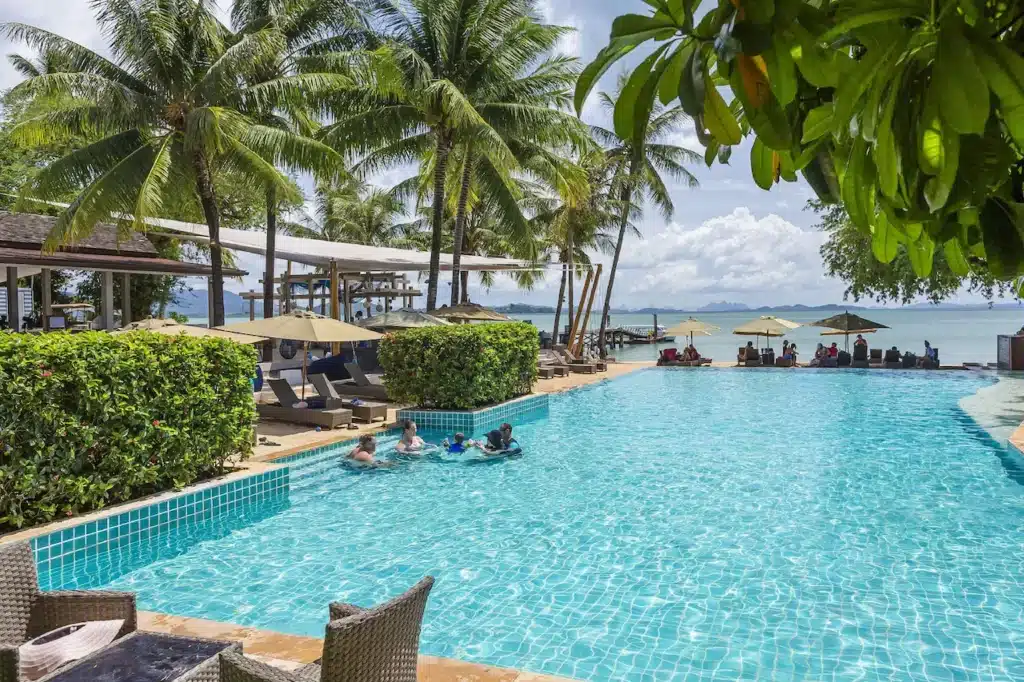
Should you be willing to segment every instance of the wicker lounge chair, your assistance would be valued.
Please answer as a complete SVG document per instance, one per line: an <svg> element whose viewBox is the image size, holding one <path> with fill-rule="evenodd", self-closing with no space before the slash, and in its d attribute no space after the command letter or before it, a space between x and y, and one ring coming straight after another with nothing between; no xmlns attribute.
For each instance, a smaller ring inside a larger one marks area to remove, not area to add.
<svg viewBox="0 0 1024 682"><path fill-rule="evenodd" d="M351 410L355 418L369 423L378 419L387 420L387 413L388 407L386 403L364 401L360 400L357 402L350 398L346 398L339 395L331 382L322 374L318 374L311 377L311 381L318 394L329 401L338 401L346 409Z"/></svg>
<svg viewBox="0 0 1024 682"><path fill-rule="evenodd" d="M280 379L270 379L268 383L282 402L278 405L268 404L257 404L257 413L262 418L298 424L334 428L345 425L350 424L352 420L352 414L351 410L340 407L340 403L335 407L329 409L305 408L299 408L294 406L299 400L286 380Z"/></svg>
<svg viewBox="0 0 1024 682"><path fill-rule="evenodd" d="M883 357L881 348L872 348L869 352L869 366L873 368L881 368L883 365Z"/></svg>
<svg viewBox="0 0 1024 682"><path fill-rule="evenodd" d="M0 682L19 682L19 660L18 647L32 639L63 626L79 622L120 619L125 621L117 637L135 631L137 623L135 595L131 593L103 591L79 591L43 592L39 589L35 563L29 543L20 542L0 545Z"/></svg>
<svg viewBox="0 0 1024 682"><path fill-rule="evenodd" d="M272 379L267 382L282 407L292 407L302 401L287 380L283 379ZM323 396L316 396L314 397L307 397L305 401L308 407L314 409L334 409L343 407L341 398L336 396L334 398Z"/></svg>
<svg viewBox="0 0 1024 682"><path fill-rule="evenodd" d="M554 368L547 366L538 364L537 369L538 377L541 379L552 379L555 375Z"/></svg>
<svg viewBox="0 0 1024 682"><path fill-rule="evenodd" d="M738 350L737 364L741 366L754 367L762 365L761 355L758 353L757 349L751 346L741 346Z"/></svg>
<svg viewBox="0 0 1024 682"><path fill-rule="evenodd" d="M855 345L853 353L851 366L854 368L869 368L868 353L868 348L864 345Z"/></svg>
<svg viewBox="0 0 1024 682"><path fill-rule="evenodd" d="M893 348L885 351L884 362L884 367L888 369L900 369L903 365L902 357L897 349Z"/></svg>
<svg viewBox="0 0 1024 682"><path fill-rule="evenodd" d="M382 401L388 401L388 396L386 388L379 380L375 381L368 377L356 363L345 363L344 366L352 379L331 382L338 393L344 396L353 396L363 398L369 398Z"/></svg>
<svg viewBox="0 0 1024 682"><path fill-rule="evenodd" d="M561 367L570 372L592 374L598 371L597 365L589 363L573 363L567 362L564 356L555 350L545 351L544 360L546 364L556 367Z"/></svg>
<svg viewBox="0 0 1024 682"><path fill-rule="evenodd" d="M255 660L232 653L221 654L221 682L416 682L421 623L428 596L433 584L433 578L427 577L401 596L372 609L364 609L347 604L335 603L330 605L330 622L327 626L322 659L293 673L288 673Z"/></svg>
<svg viewBox="0 0 1024 682"><path fill-rule="evenodd" d="M565 348L556 348L554 352L561 355L567 363L571 365L576 364L589 364L593 365L601 372L607 371L608 363L606 360L594 359L595 360L581 358L576 356Z"/></svg>

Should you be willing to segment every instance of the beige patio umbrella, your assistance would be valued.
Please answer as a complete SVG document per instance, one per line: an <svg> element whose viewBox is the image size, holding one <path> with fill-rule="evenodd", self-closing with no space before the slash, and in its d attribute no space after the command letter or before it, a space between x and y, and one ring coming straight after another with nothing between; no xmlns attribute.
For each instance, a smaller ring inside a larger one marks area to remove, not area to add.
<svg viewBox="0 0 1024 682"><path fill-rule="evenodd" d="M455 320L463 322L478 321L487 321L506 322L513 321L511 318L479 305L470 303L449 307L443 307L430 312L432 316L450 320Z"/></svg>
<svg viewBox="0 0 1024 682"><path fill-rule="evenodd" d="M756 337L764 336L768 339L770 344L770 338L775 337L781 337L801 326L801 324L773 316L761 316L742 325L734 329L733 333L737 335L752 335Z"/></svg>
<svg viewBox="0 0 1024 682"><path fill-rule="evenodd" d="M668 329L665 333L667 335L689 335L690 343L692 346L694 333L709 336L716 331L720 331L720 327L703 322L692 317Z"/></svg>
<svg viewBox="0 0 1024 682"><path fill-rule="evenodd" d="M359 322L359 327L378 330L399 330L451 325L448 321L422 312L405 310L398 310L375 316Z"/></svg>
<svg viewBox="0 0 1024 682"><path fill-rule="evenodd" d="M252 344L261 343L267 340L263 337L237 333L197 326L181 324L171 320L152 318L134 322L110 333L119 334L134 331L149 331L164 335L173 336L184 335L192 337L220 338L244 344Z"/></svg>
<svg viewBox="0 0 1024 682"><path fill-rule="evenodd" d="M374 331L315 314L306 310L298 310L276 317L243 322L222 326L217 329L243 334L259 335L275 339L283 339L303 342L302 389L302 398L305 398L306 367L309 343L336 343L366 341L381 339L382 335Z"/></svg>

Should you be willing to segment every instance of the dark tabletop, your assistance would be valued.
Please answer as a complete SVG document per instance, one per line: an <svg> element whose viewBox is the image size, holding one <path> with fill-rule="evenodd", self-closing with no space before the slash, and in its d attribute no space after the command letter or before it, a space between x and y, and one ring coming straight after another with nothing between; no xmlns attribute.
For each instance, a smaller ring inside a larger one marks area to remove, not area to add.
<svg viewBox="0 0 1024 682"><path fill-rule="evenodd" d="M152 633L137 633L133 637L128 637L112 644L100 653L75 664L53 677L49 682L168 682L177 678L228 648L230 644L221 641L192 639Z"/></svg>

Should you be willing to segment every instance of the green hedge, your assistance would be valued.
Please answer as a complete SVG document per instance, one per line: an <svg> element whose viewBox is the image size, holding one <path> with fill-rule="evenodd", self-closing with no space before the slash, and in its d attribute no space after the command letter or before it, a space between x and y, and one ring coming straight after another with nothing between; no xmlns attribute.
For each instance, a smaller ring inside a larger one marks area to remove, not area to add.
<svg viewBox="0 0 1024 682"><path fill-rule="evenodd" d="M255 373L256 354L254 348L219 339L171 337L141 331L119 335L93 332L78 334L0 334L0 530L41 523L164 490L179 488L223 471L228 456L251 454L255 411L250 379Z"/></svg>
<svg viewBox="0 0 1024 682"><path fill-rule="evenodd" d="M539 344L537 328L527 323L495 323L443 326L411 330L389 335L380 342L379 355L389 396L396 401L444 409L468 409L501 402L530 392L536 379Z"/></svg>

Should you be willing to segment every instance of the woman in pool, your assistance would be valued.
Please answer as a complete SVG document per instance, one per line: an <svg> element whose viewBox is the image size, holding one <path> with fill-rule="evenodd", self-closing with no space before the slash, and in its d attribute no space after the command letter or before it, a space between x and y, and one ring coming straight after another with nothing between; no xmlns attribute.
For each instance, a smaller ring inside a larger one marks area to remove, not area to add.
<svg viewBox="0 0 1024 682"><path fill-rule="evenodd" d="M405 454L418 454L423 448L425 443L423 439L416 435L417 429L415 422L411 420L406 420L403 425L403 430L401 439L395 447L397 452Z"/></svg>
<svg viewBox="0 0 1024 682"><path fill-rule="evenodd" d="M519 451L520 447L518 443L512 436L512 426L507 423L503 423L499 429L488 432L486 442L480 441L475 443L474 445L489 455L495 455L508 453L511 451Z"/></svg>
<svg viewBox="0 0 1024 682"><path fill-rule="evenodd" d="M387 467L392 464L379 461L375 457L377 443L373 434L363 434L359 439L358 445L347 455L346 459L360 466L375 467Z"/></svg>

